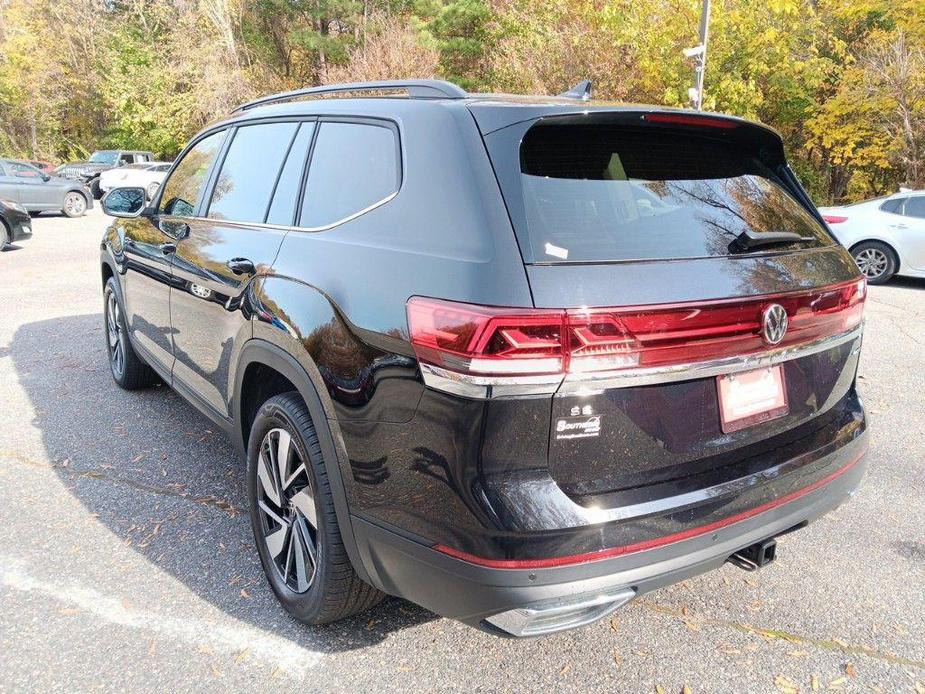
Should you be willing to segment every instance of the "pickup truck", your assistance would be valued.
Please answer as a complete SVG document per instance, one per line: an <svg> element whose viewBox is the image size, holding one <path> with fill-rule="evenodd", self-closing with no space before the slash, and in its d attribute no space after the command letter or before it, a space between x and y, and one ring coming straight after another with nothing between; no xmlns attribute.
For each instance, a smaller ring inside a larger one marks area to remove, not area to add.
<svg viewBox="0 0 925 694"><path fill-rule="evenodd" d="M100 174L105 171L129 164L149 162L154 160L153 152L146 151L122 150L99 150L92 153L88 160L63 164L54 171L56 175L79 181L89 188L95 199L101 199L103 192L100 187Z"/></svg>

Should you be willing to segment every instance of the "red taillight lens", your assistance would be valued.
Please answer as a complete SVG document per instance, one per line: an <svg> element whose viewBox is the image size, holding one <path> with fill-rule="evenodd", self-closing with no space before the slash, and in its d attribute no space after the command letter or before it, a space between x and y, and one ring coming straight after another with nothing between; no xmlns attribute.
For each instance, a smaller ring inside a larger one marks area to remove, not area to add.
<svg viewBox="0 0 925 694"><path fill-rule="evenodd" d="M828 215L822 215L822 217L826 223L831 224L837 224L842 223L848 220L848 218L844 216Z"/></svg>
<svg viewBox="0 0 925 694"><path fill-rule="evenodd" d="M866 292L865 279L830 287L778 295L683 304L578 310L508 309L486 307L414 297L407 303L411 342L419 360L461 373L480 375L510 375L578 373L686 364L757 353L771 348L763 336L762 312L771 304L780 304L788 314L789 328L777 347L797 346L848 331L861 323Z"/></svg>
<svg viewBox="0 0 925 694"><path fill-rule="evenodd" d="M455 371L485 375L552 374L562 372L565 363L562 339L564 312L521 309L500 309L414 297L408 303L408 320L413 345L419 359Z"/></svg>

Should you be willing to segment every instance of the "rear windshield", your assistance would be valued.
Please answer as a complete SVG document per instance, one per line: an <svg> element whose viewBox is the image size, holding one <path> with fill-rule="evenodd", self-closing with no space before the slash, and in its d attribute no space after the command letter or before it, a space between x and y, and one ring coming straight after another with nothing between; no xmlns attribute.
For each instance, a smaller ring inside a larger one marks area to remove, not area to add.
<svg viewBox="0 0 925 694"><path fill-rule="evenodd" d="M817 221L776 181L774 174L742 146L703 136L609 125L540 124L529 129L522 142L520 156L522 185L529 238L536 263L612 261L704 257L818 247L834 243ZM802 238L793 243L762 244L759 235L771 232L797 234ZM746 231L751 238L746 248L737 241Z"/></svg>

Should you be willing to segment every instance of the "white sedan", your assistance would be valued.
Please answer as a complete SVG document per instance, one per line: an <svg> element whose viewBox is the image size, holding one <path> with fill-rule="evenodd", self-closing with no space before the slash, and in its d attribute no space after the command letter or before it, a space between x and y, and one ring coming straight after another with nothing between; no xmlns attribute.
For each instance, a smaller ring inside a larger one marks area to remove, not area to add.
<svg viewBox="0 0 925 694"><path fill-rule="evenodd" d="M104 193L115 187L143 187L146 191L148 198L152 198L163 181L172 164L168 162L145 162L141 163L130 164L104 171L100 177L100 189Z"/></svg>
<svg viewBox="0 0 925 694"><path fill-rule="evenodd" d="M850 251L860 269L871 284L883 284L897 274L907 276L925 278L925 191L905 191L886 197L846 206L818 208L821 214L838 240Z"/></svg>

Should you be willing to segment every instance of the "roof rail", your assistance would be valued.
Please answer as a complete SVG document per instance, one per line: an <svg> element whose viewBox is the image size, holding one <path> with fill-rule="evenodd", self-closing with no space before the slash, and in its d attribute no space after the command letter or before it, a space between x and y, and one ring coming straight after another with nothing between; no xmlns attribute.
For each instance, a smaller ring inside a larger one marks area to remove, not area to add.
<svg viewBox="0 0 925 694"><path fill-rule="evenodd" d="M305 96L370 91L407 91L410 98L444 98L459 99L467 97L467 92L457 85L444 80L384 80L378 81L347 83L303 88L262 97L241 105L232 110L232 113L248 110L259 106L293 100Z"/></svg>

